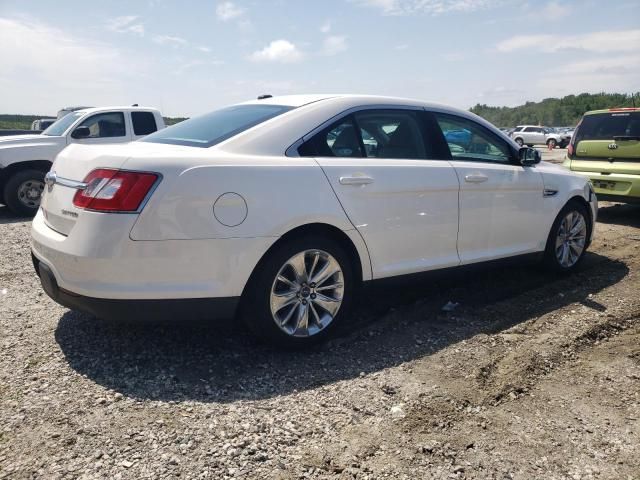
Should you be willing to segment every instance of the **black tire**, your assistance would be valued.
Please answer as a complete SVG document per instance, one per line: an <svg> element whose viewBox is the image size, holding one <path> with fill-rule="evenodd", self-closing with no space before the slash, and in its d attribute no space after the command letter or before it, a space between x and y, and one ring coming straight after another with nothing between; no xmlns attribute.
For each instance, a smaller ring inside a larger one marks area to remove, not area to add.
<svg viewBox="0 0 640 480"><path fill-rule="evenodd" d="M547 146L552 149L555 149L557 145L557 141L554 139L549 139L547 142Z"/></svg>
<svg viewBox="0 0 640 480"><path fill-rule="evenodd" d="M322 342L330 336L349 314L355 292L355 279L352 263L348 255L339 243L328 237L306 235L285 241L270 252L257 268L247 285L241 301L240 310L240 317L252 332L260 339L282 347L297 349L313 345ZM331 322L316 333L308 336L295 336L286 332L277 324L271 311L270 298L276 277L283 267L290 259L298 254L310 250L319 250L332 256L338 263L342 272L344 289L342 295L342 302Z"/></svg>
<svg viewBox="0 0 640 480"><path fill-rule="evenodd" d="M582 203L576 200L571 200L559 213L554 222L550 231L546 245L543 263L549 269L556 272L567 273L573 271L582 261L589 245L589 240L592 229L591 219L588 208ZM563 265L558 258L556 250L556 242L558 238L561 225L563 221L571 212L579 213L583 217L586 227L584 246L579 256L575 262L569 266Z"/></svg>
<svg viewBox="0 0 640 480"><path fill-rule="evenodd" d="M32 169L17 171L6 181L3 196L7 206L15 213L22 216L31 217L37 213L40 201L39 197L36 201L29 201L31 206L21 199L21 196L24 200L24 191L21 195L19 190L22 185L28 182L33 182L44 187L44 182L45 172L40 170Z"/></svg>
<svg viewBox="0 0 640 480"><path fill-rule="evenodd" d="M523 139L518 137L518 138L515 139L515 141L521 148L524 144Z"/></svg>

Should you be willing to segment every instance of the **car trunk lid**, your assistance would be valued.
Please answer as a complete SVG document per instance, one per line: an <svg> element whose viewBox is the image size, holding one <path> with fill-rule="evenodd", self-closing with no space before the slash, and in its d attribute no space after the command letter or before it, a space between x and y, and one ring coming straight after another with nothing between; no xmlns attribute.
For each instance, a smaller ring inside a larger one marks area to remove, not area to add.
<svg viewBox="0 0 640 480"><path fill-rule="evenodd" d="M69 235L75 224L84 212L73 205L73 199L78 189L74 186L79 186L91 171L98 168L106 168L119 169L130 156L130 150L124 145L108 145L92 146L75 144L68 147L59 154L52 166L41 202L45 223L54 230L64 235ZM51 178L55 175L55 183Z"/></svg>

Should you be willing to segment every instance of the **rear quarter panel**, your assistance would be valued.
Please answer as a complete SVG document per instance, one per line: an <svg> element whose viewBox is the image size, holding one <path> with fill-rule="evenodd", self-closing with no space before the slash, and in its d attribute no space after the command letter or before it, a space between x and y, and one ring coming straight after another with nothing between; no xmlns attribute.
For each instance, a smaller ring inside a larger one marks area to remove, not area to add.
<svg viewBox="0 0 640 480"><path fill-rule="evenodd" d="M186 167L178 161L165 163L162 170L164 178L146 206L131 232L132 240L211 239L246 237L278 237L298 226L313 223L326 223L345 231L355 229L349 221L322 171L313 159L277 157L248 157L225 154L220 158L208 161L192 162ZM219 197L226 193L236 193L244 199L247 209L246 219L238 226L225 226L214 216L214 205ZM143 162L132 158L122 168L138 170L154 170Z"/></svg>

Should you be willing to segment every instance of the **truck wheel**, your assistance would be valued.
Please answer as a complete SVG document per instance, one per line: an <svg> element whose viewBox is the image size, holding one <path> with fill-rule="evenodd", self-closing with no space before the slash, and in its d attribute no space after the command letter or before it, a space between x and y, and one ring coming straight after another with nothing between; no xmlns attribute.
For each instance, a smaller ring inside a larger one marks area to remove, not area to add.
<svg viewBox="0 0 640 480"><path fill-rule="evenodd" d="M34 216L39 208L41 197L45 187L44 179L45 173L44 171L32 169L17 171L6 181L4 191L4 199L10 210L19 215L26 216Z"/></svg>
<svg viewBox="0 0 640 480"><path fill-rule="evenodd" d="M556 140L552 138L547 141L547 146L551 149L555 149L555 148L557 144Z"/></svg>

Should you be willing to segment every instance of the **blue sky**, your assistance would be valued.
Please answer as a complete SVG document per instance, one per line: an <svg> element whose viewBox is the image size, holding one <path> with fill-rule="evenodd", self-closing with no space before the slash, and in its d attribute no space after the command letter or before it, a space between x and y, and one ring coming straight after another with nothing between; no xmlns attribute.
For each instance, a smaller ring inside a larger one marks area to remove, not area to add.
<svg viewBox="0 0 640 480"><path fill-rule="evenodd" d="M362 93L413 97L468 108L474 104L509 105L585 91L631 92L640 90L640 0L578 1L472 0L276 0L272 1L156 0L93 2L80 1L0 0L0 112L53 114L62 106L73 105L139 104L159 107L169 116L191 116L265 93Z"/></svg>

